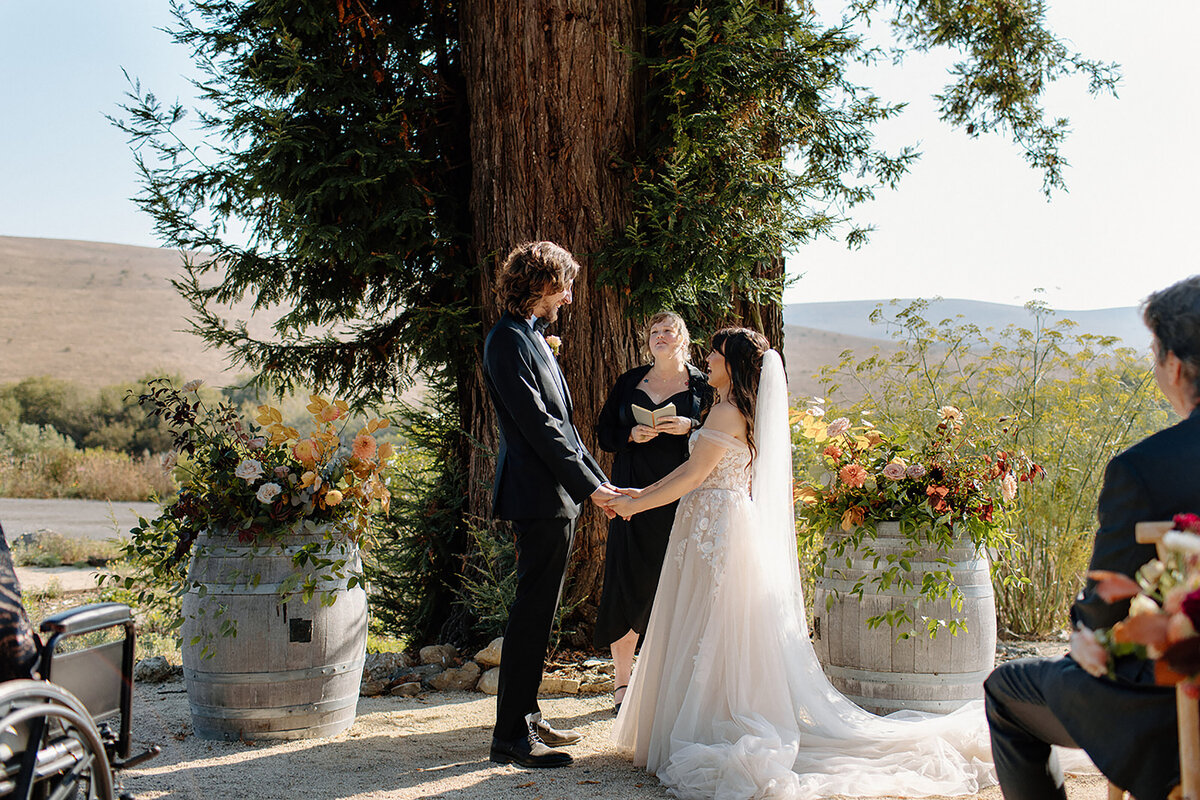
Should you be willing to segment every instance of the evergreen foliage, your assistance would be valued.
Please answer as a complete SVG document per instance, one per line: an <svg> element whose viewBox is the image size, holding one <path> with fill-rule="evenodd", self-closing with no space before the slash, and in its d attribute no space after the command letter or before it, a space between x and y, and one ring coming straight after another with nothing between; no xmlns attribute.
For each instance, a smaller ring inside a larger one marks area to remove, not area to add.
<svg viewBox="0 0 1200 800"><path fill-rule="evenodd" d="M650 121L639 147L640 160L631 165L634 215L605 253L606 281L627 290L632 313L650 313L666 306L685 310L696 330L710 330L733 315L735 293L761 304L781 304L784 281L780 272L764 268L784 253L846 222L845 209L872 196L878 185L893 186L916 156L910 148L892 156L873 148L871 126L899 111L848 80L844 70L861 43L845 29L824 29L811 14L784 10L753 0L704 3L648 32L658 54L640 57L651 76ZM857 229L849 235L856 241L866 233Z"/></svg>
<svg viewBox="0 0 1200 800"><path fill-rule="evenodd" d="M937 96L942 120L975 136L996 131L1007 132L1024 151L1024 158L1043 175L1043 190L1048 196L1053 189L1065 189L1063 169L1068 164L1059 148L1069 130L1069 120L1062 118L1047 119L1041 104L1046 86L1062 77L1079 73L1087 78L1089 93L1114 92L1120 75L1117 65L1089 59L1072 50L1046 26L1047 0L1015 0L940 2L925 0L850 0L846 13L852 18L869 20L891 10L890 22L901 46L892 50L892 58L902 61L905 50L926 51L936 47L948 47L963 57L951 69L952 82Z"/></svg>
<svg viewBox="0 0 1200 800"><path fill-rule="evenodd" d="M446 576L462 574L470 536L464 514L466 495L463 484L465 477L455 458L456 443L461 434L454 410L454 395L444 383L431 386L429 405L422 408L406 408L398 414L402 443L389 485L392 492L389 529L384 532L364 567L374 590L371 608L376 623L398 635L417 638L437 631L437 641L463 641L472 621L464 618L457 585L447 581Z"/></svg>
<svg viewBox="0 0 1200 800"><path fill-rule="evenodd" d="M416 369L435 369L462 360L462 338L478 334L467 315L473 269L462 257L468 160L461 115L452 5L416 2L393 4L216 1L176 7L176 41L192 50L205 79L196 84L205 110L198 115L205 146L194 146L181 103L165 106L135 83L119 126L130 136L144 189L136 200L153 219L163 243L189 251L186 276L175 285L193 306L195 331L273 387L290 390L302 384L359 398L375 398L408 386ZM242 323L226 323L216 308L249 295L255 310L282 309L271 341L253 338Z"/></svg>

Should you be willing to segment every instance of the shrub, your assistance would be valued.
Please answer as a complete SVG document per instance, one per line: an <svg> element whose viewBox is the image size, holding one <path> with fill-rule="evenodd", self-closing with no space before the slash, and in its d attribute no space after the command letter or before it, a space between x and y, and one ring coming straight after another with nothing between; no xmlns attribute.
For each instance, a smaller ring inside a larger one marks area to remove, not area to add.
<svg viewBox="0 0 1200 800"><path fill-rule="evenodd" d="M75 498L126 502L145 501L166 497L175 491L174 483L157 458L134 459L126 454L95 449L80 451L63 447L55 447L23 457L0 456L0 496L25 498Z"/></svg>
<svg viewBox="0 0 1200 800"><path fill-rule="evenodd" d="M69 537L57 533L44 531L18 538L11 546L14 561L18 566L52 567L64 565L97 565L116 556L119 548L115 542L92 540Z"/></svg>
<svg viewBox="0 0 1200 800"><path fill-rule="evenodd" d="M922 316L929 304L918 300L888 317L880 306L872 314L873 321L890 327L903 346L892 355L858 359L849 352L822 373L828 392L860 395L855 411L872 413L877 420L907 428L929 406L955 405L976 418L1007 419L1014 445L1046 470L1046 479L1032 483L1020 496L1010 520L1013 536L1011 545L995 552L994 576L1001 625L1020 635L1045 634L1063 627L1071 600L1081 586L1095 524L1095 507L1105 464L1114 454L1168 423L1168 405L1155 389L1147 357L1121 345L1118 338L1073 333L1073 321L1053 321L1053 312L1040 302L1029 303L1030 325L985 332L960 318L931 323Z"/></svg>

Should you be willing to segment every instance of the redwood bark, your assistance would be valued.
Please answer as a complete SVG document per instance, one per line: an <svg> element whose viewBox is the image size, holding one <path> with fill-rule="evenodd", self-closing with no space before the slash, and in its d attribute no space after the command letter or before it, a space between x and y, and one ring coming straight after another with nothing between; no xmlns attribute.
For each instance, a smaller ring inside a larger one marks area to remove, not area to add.
<svg viewBox="0 0 1200 800"><path fill-rule="evenodd" d="M468 253L481 268L478 289L481 328L486 332L500 315L492 292L498 267L510 248L523 241L546 239L571 251L584 268L575 281L573 304L561 311L555 332L563 338L560 360L575 403L574 420L585 442L607 470L610 459L595 448L594 423L615 377L635 363L636 337L620 296L597 286L589 255L599 250L604 231L623 226L629 215L628 194L614 156L628 157L634 140L635 94L629 59L622 49L632 47L639 25L635 3L624 0L537 0L517 3L465 0L461 7L461 41L470 115L472 241ZM497 435L478 362L461 388L466 422L479 446L472 448L470 460L470 514L488 519ZM606 521L589 506L577 534L566 603L577 604L579 639L589 637L602 576Z"/></svg>

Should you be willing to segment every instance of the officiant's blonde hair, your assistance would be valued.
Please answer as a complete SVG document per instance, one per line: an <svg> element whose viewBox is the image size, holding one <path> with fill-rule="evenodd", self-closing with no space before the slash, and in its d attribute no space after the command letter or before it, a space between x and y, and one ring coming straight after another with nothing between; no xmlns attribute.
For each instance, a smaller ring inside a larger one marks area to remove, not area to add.
<svg viewBox="0 0 1200 800"><path fill-rule="evenodd" d="M495 294L501 310L509 312L526 320L533 312L533 308L543 296L564 291L580 271L581 267L567 250L549 241L521 243L508 254L497 276Z"/></svg>
<svg viewBox="0 0 1200 800"><path fill-rule="evenodd" d="M665 310L656 313L649 318L642 329L641 353L646 361L653 362L653 355L650 345L650 338L653 327L664 322L670 322L679 340L679 345L683 354L684 361L690 362L690 349L691 341L688 329L682 317L674 311Z"/></svg>

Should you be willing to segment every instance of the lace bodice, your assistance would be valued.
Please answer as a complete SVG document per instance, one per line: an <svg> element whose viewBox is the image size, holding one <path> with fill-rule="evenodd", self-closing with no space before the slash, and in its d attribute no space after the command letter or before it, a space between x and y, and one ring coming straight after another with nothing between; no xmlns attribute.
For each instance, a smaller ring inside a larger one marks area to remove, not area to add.
<svg viewBox="0 0 1200 800"><path fill-rule="evenodd" d="M711 430L701 427L689 436L689 452L693 449L697 440L703 436L713 443L727 449L712 471L695 491L710 489L722 489L749 492L751 454L747 445L733 437L719 431Z"/></svg>

